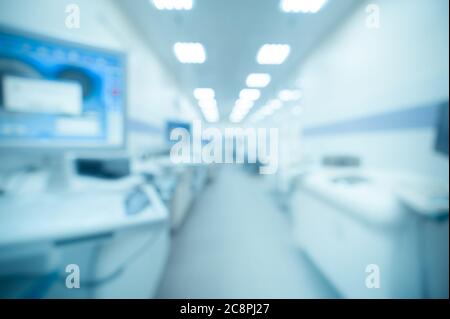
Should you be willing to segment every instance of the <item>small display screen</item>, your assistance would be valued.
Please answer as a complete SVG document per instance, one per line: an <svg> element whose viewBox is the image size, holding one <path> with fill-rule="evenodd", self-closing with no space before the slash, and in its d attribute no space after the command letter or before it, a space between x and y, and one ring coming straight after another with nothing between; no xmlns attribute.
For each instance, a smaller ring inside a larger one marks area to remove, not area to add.
<svg viewBox="0 0 450 319"><path fill-rule="evenodd" d="M449 154L449 101L441 104L440 107L438 117L436 145L436 150L439 152L444 154L448 156Z"/></svg>

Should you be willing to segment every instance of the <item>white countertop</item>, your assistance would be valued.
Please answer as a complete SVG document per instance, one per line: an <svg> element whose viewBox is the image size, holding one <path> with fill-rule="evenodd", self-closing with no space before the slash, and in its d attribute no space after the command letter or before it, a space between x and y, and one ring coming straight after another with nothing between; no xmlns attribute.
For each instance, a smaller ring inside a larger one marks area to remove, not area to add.
<svg viewBox="0 0 450 319"><path fill-rule="evenodd" d="M166 221L169 214L153 188L145 184L144 188L152 204L141 212L135 215L126 215L125 210L125 199L128 192L136 185L136 179L123 182L86 180L78 180L74 189L69 192L59 193L39 193L0 197L0 249L7 246L45 241L61 240L117 231L124 228L152 224L157 224Z"/></svg>
<svg viewBox="0 0 450 319"><path fill-rule="evenodd" d="M405 214L413 212L433 217L434 213L448 212L448 203L443 207L429 204L420 206L414 202L410 201L413 197L417 202L423 194L419 191L411 192L412 185L423 185L417 189L424 189L431 181L420 177L381 171L361 169L321 169L307 175L302 181L299 187L310 191L320 196L325 200L337 205L354 215L354 217L363 219L372 224L397 226L402 220ZM363 179L358 183L348 183L344 180L348 177L359 178ZM400 196L407 192L411 197ZM403 204L410 206L409 210L404 207ZM446 190L448 196L448 186Z"/></svg>

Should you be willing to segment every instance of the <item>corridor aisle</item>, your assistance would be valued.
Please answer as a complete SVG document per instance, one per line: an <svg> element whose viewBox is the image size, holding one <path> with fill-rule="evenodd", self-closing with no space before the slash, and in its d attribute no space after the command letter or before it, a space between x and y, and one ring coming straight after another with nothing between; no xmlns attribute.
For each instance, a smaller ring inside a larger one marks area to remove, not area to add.
<svg viewBox="0 0 450 319"><path fill-rule="evenodd" d="M267 177L250 175L238 166L221 166L214 182L205 189L194 205L185 222L173 237L172 248L165 274L162 280L158 294L158 298L332 298L339 297L295 246L292 239L288 216L276 207Z"/></svg>

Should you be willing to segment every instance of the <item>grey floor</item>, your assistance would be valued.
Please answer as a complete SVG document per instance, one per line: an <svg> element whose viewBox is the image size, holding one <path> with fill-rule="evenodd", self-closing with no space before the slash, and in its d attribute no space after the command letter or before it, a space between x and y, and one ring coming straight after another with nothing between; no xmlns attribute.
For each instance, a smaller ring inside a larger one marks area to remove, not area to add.
<svg viewBox="0 0 450 319"><path fill-rule="evenodd" d="M235 165L220 168L216 179L197 200L181 228L174 234L171 254L158 293L158 298L335 298L339 297L333 288L329 285L306 257L295 246L292 240L291 229L288 216L276 207L268 178L251 175Z"/></svg>

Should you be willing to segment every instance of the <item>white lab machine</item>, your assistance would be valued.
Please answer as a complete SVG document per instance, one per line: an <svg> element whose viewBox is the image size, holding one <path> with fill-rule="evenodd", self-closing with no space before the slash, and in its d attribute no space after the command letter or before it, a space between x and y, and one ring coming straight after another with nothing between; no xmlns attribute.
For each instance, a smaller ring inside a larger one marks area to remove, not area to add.
<svg viewBox="0 0 450 319"><path fill-rule="evenodd" d="M169 252L169 221L167 211L153 187L144 183L138 178L129 178L122 181L110 182L88 181L83 178L83 182L78 181L70 192L63 194L36 194L25 197L7 196L0 201L0 279L3 283L0 293L3 297L18 298L154 298ZM138 186L149 203L139 211L127 211L126 201L130 193ZM79 269L79 289L66 286L68 271L73 264ZM39 197L39 205L37 205L34 197Z"/></svg>
<svg viewBox="0 0 450 319"><path fill-rule="evenodd" d="M426 220L399 197L395 191L401 189L406 179L392 173L355 169L321 169L306 174L299 179L292 198L292 215L296 242L345 298L409 298L442 297L448 296L448 185L440 185L446 204L443 199ZM434 242L434 249L440 249L438 260L428 261L426 245L433 237L424 227L430 227L434 222L443 234L440 241ZM379 274L379 286L372 286L368 279L374 270ZM446 287L433 288L437 280L446 283Z"/></svg>
<svg viewBox="0 0 450 319"><path fill-rule="evenodd" d="M186 219L196 199L202 192L207 183L210 179L209 173L211 168L207 165L203 164L173 164L169 157L165 156L141 163L138 162L134 163L133 172L141 174L151 174L153 178L155 186L159 192L161 197L166 205L169 212L170 225L172 231L178 230Z"/></svg>
<svg viewBox="0 0 450 319"><path fill-rule="evenodd" d="M153 187L136 176L114 181L84 178L75 175L73 161L78 155L86 153L114 154L125 150L126 132L126 57L121 53L6 28L0 28L0 141L1 163L0 174L0 296L11 298L148 298L154 297L169 251L169 227L167 211ZM65 281L70 273L79 271L79 287L73 287Z"/></svg>

